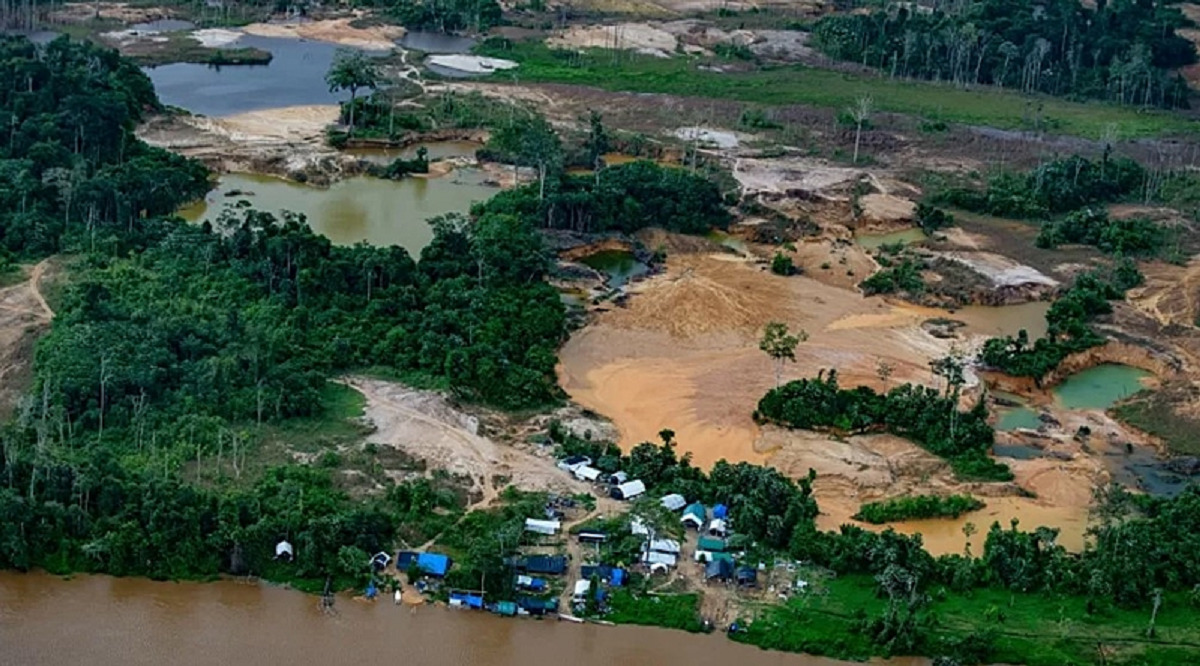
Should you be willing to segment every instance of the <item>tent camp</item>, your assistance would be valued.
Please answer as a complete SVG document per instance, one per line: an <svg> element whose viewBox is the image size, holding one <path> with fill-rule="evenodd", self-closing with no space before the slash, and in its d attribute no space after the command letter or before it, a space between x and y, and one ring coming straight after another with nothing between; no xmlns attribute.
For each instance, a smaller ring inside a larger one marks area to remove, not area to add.
<svg viewBox="0 0 1200 666"><path fill-rule="evenodd" d="M649 527L638 517L634 517L630 523L630 527L632 534L642 536L648 536L650 533Z"/></svg>
<svg viewBox="0 0 1200 666"><path fill-rule="evenodd" d="M708 580L716 580L727 581L733 578L734 574L734 565L732 561L722 558L712 560L707 563L705 569L705 578Z"/></svg>
<svg viewBox="0 0 1200 666"><path fill-rule="evenodd" d="M640 480L634 480L619 485L612 489L610 495L613 499L624 500L630 500L635 498L646 492L646 485Z"/></svg>
<svg viewBox="0 0 1200 666"><path fill-rule="evenodd" d="M705 506L699 502L695 502L684 509L681 521L685 526L695 529L700 529L705 523L707 519L707 512Z"/></svg>
<svg viewBox="0 0 1200 666"><path fill-rule="evenodd" d="M557 520L541 520L530 518L525 519L525 531L546 535L556 535L561 528L561 522Z"/></svg>
<svg viewBox="0 0 1200 666"><path fill-rule="evenodd" d="M686 500L681 494L670 494L661 498L660 503L665 509L672 511L677 511L684 508L686 505Z"/></svg>
<svg viewBox="0 0 1200 666"><path fill-rule="evenodd" d="M577 479L592 482L597 481L602 475L602 471L590 466L584 465L574 469L573 473Z"/></svg>
<svg viewBox="0 0 1200 666"><path fill-rule="evenodd" d="M674 568L677 564L677 556L671 554L653 551L643 552L642 562L650 566L653 571L655 565L660 565Z"/></svg>
<svg viewBox="0 0 1200 666"><path fill-rule="evenodd" d="M681 552L681 546L679 542L671 539L652 539L649 543L647 549L651 551L677 555Z"/></svg>
<svg viewBox="0 0 1200 666"><path fill-rule="evenodd" d="M710 523L708 529L709 536L724 538L727 533L727 527L725 519L715 518Z"/></svg>

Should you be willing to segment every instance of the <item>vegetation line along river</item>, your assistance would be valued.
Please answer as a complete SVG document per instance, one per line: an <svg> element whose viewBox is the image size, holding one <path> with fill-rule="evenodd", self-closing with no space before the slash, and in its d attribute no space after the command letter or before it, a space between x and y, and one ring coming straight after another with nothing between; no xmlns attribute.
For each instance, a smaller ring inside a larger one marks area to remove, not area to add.
<svg viewBox="0 0 1200 666"><path fill-rule="evenodd" d="M691 664L697 666L841 666L850 662L764 651L715 636L691 635L655 628L582 625L552 621L511 621L488 615L433 606L413 607L338 598L335 615L321 612L316 597L275 587L244 582L172 583L84 575L65 580L48 575L1 572L0 581L0 664L7 666L57 666L68 663L107 666L170 664L181 666L226 666L230 664L292 664L296 666L325 666L353 660L378 663L398 661L425 666L517 666L566 659L579 666L609 666L613 664ZM925 660L900 659L883 662L891 666L920 666ZM62 629L71 626L71 640L63 640Z"/></svg>

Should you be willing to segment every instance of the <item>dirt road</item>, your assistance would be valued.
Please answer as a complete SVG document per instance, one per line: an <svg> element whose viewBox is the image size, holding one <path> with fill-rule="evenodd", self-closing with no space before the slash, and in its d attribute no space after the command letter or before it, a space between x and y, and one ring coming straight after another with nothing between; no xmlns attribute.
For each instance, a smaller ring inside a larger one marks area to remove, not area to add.
<svg viewBox="0 0 1200 666"><path fill-rule="evenodd" d="M396 448L413 457L426 461L429 467L471 479L474 488L482 497L475 508L481 508L491 502L505 486L511 484L524 490L557 492L567 494L587 491L588 487L557 468L552 457L509 446L500 445L486 437L480 436L478 422L474 417L457 410L437 393L416 390L397 383L361 377L351 377L344 380L346 384L363 394L366 399L365 417L378 428L368 439L369 443Z"/></svg>
<svg viewBox="0 0 1200 666"><path fill-rule="evenodd" d="M54 314L40 291L40 283L50 264L49 258L29 269L29 279L13 285L0 289L0 415L6 416L11 412L20 396L23 395L32 379L32 365L34 346L37 340L48 328Z"/></svg>

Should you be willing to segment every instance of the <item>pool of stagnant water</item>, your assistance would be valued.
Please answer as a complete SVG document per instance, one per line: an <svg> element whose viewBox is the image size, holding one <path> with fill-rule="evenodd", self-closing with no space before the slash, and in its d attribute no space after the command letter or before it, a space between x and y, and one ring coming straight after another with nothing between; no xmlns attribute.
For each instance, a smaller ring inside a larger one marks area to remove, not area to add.
<svg viewBox="0 0 1200 666"><path fill-rule="evenodd" d="M632 252L621 250L604 250L586 256L580 259L580 263L588 266L606 275L607 286L615 289L624 285L634 278L649 272L649 266L636 258Z"/></svg>
<svg viewBox="0 0 1200 666"><path fill-rule="evenodd" d="M471 170L456 170L440 178L407 178L396 181L360 176L339 181L327 188L319 188L263 174L235 173L222 175L216 186L204 199L180 210L180 215L192 222L215 221L224 211L246 206L278 215L285 210L303 214L312 228L335 243L347 245L362 242L379 246L400 245L415 257L432 240L432 230L427 220L448 213L466 213L473 202L489 199L498 190L483 184L484 174Z"/></svg>
<svg viewBox="0 0 1200 666"><path fill-rule="evenodd" d="M1151 374L1135 367L1116 364L1104 364L1073 374L1051 390L1057 408L1064 410L1107 409L1142 389L1144 380ZM1190 479L1166 467L1153 448L1109 441L1102 438L1093 438L1089 446L1102 457L1114 481L1156 496L1174 496L1185 488ZM996 430L1037 429L1041 424L1038 412L1017 395L996 392L995 396L1010 404L997 406ZM998 457L1025 460L1041 457L1043 453L1038 447L1017 443L995 445L992 452Z"/></svg>

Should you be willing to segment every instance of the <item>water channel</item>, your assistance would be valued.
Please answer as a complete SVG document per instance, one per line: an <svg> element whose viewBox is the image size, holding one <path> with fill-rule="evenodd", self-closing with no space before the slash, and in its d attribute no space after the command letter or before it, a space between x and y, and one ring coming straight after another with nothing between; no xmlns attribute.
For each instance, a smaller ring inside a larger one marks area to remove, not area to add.
<svg viewBox="0 0 1200 666"><path fill-rule="evenodd" d="M339 181L325 190L262 174L233 173L221 176L218 186L202 201L181 210L179 215L190 221L213 221L227 208L245 200L257 209L277 214L284 209L307 215L308 225L337 244L351 244L363 241L380 246L401 245L415 258L433 236L427 219L450 212L467 212L472 202L489 199L497 190L482 184L484 177L479 171L456 170L445 177L428 179L413 177L392 181L362 176Z"/></svg>
<svg viewBox="0 0 1200 666"><path fill-rule="evenodd" d="M82 664L90 666L227 666L233 664L287 664L291 666L324 666L348 663L402 663L426 666L520 666L564 660L578 666L686 664L690 666L838 666L849 662L762 650L728 641L722 634L700 635L646 627L608 627L543 620L500 618L483 613L428 606L408 607L385 602L367 603L339 596L332 616L319 611L317 598L281 588L242 582L176 583L82 575L66 580L48 575L0 572L0 665L27 666ZM929 663L923 659L897 659L886 662L889 666L921 666Z"/></svg>

